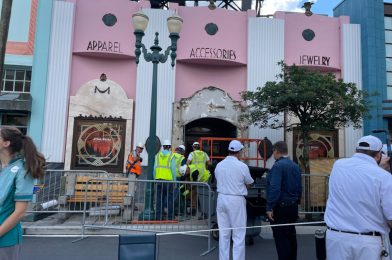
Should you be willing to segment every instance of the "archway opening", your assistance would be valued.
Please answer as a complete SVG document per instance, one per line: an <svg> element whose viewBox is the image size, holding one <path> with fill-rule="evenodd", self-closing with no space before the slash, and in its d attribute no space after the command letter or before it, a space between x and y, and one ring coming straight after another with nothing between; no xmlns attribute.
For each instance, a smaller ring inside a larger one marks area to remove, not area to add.
<svg viewBox="0 0 392 260"><path fill-rule="evenodd" d="M237 138L237 130L236 126L224 120L216 118L202 118L193 121L189 123L185 127L185 138L186 154L189 154L192 150L192 146L193 142L198 141L202 137L210 137L233 138ZM227 152L228 142L214 142L214 146L212 147L214 156L217 155L222 156L226 156ZM203 150L209 154L211 153L210 148L204 146Z"/></svg>

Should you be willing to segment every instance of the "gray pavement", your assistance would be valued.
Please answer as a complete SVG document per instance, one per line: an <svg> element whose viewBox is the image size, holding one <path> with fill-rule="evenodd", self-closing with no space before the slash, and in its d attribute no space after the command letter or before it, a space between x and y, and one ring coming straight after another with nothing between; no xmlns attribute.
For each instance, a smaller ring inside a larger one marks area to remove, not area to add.
<svg viewBox="0 0 392 260"><path fill-rule="evenodd" d="M84 259L105 260L117 259L118 237L90 237L80 241L72 243L75 237L25 237L22 249L22 260L40 260L44 259L55 260L80 260ZM214 260L218 259L218 249L203 257L199 255L207 249L207 242L206 238L202 237L178 235L160 236L157 241L158 249L158 260L182 259L193 260L193 259ZM277 259L274 243L273 239L264 239L260 237L256 237L254 241L254 245L246 247L246 260L263 259L273 260ZM298 260L312 260L316 259L315 254L314 235L298 235ZM217 242L213 241L213 244L217 246Z"/></svg>

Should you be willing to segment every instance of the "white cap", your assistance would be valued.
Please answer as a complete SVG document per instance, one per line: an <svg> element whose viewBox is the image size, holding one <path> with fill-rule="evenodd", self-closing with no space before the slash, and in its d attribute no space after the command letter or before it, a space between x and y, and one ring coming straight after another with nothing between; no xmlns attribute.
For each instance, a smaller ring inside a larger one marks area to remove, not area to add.
<svg viewBox="0 0 392 260"><path fill-rule="evenodd" d="M166 139L165 141L164 139L163 146L171 146L171 142L170 141Z"/></svg>
<svg viewBox="0 0 392 260"><path fill-rule="evenodd" d="M232 140L229 145L228 150L233 152L237 152L243 149L244 146L242 145L240 141L236 140Z"/></svg>
<svg viewBox="0 0 392 260"><path fill-rule="evenodd" d="M186 163L185 165L179 167L179 174L182 176L184 176L186 172L187 168L187 167Z"/></svg>
<svg viewBox="0 0 392 260"><path fill-rule="evenodd" d="M144 146L143 143L139 142L136 146L136 147L143 148L144 150Z"/></svg>
<svg viewBox="0 0 392 260"><path fill-rule="evenodd" d="M365 136L359 139L357 143L356 149L366 150L373 151L379 151L381 150L383 146L382 143L379 138L376 137L371 135L367 135L369 136Z"/></svg>
<svg viewBox="0 0 392 260"><path fill-rule="evenodd" d="M185 146L184 145L180 145L176 148L179 148L185 151Z"/></svg>
<svg viewBox="0 0 392 260"><path fill-rule="evenodd" d="M199 145L199 142L195 142L191 145L194 146Z"/></svg>

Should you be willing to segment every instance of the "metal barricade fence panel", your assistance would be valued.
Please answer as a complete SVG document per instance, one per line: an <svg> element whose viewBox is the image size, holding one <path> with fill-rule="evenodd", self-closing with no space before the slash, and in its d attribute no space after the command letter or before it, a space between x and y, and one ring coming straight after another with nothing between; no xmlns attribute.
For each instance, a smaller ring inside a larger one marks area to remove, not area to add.
<svg viewBox="0 0 392 260"><path fill-rule="evenodd" d="M43 178L38 181L34 189L34 198L28 213L83 213L85 200L87 209L97 215L105 214L102 210L103 206L112 207L104 209L110 213L120 211L124 220L141 221L138 225L144 228L148 228L146 215L141 214L144 210L145 204L154 203L150 208L154 210L148 215L154 220L158 219L159 209L156 213L157 206L156 202L161 200L162 216L166 222L177 221L177 230L185 229L184 225L189 223L193 226L197 225L208 216L212 217L211 222L215 221L216 195L207 183L173 182L173 185L166 185L164 181L147 181L137 180L131 177L123 179L122 174L113 174L103 171L55 170L47 170ZM300 213L324 214L328 193L328 175L317 174L303 175L302 180L303 190L300 209ZM152 188L152 198L150 202L146 201L145 190L149 184ZM93 179L105 179L104 183L95 181ZM118 176L111 180L109 176ZM174 221L166 218L174 217ZM154 222L154 230L158 224ZM304 185L308 183L308 188ZM208 208L210 213L206 213Z"/></svg>
<svg viewBox="0 0 392 260"><path fill-rule="evenodd" d="M86 186L88 190L84 193L89 194L93 188L100 191L96 195L96 200L90 200L87 195L84 209L85 217L83 223L87 226L93 223L94 228L104 228L127 229L160 232L187 230L205 229L209 227L215 215L216 201L215 195L208 184L195 182L181 182L153 181L118 178L104 179L97 178L89 180ZM152 189L148 191L147 186L150 185Z"/></svg>
<svg viewBox="0 0 392 260"><path fill-rule="evenodd" d="M101 191L105 190L104 194L99 193L95 201L90 200L86 195L84 205L82 225L82 236L84 236L86 229L112 229L130 231L157 232L174 232L185 231L206 230L210 229L215 218L216 200L215 194L207 183L175 181L177 182L154 180L137 180L131 177L127 178L94 178L89 180L86 186L86 194L94 188ZM191 233L194 235L207 237L210 246L211 240L211 232L202 232L200 233Z"/></svg>
<svg viewBox="0 0 392 260"><path fill-rule="evenodd" d="M90 178L108 176L107 171L92 171L70 170L46 170L44 176L38 180L34 187L34 193L33 200L27 213L83 213L84 196L83 177L84 179L84 184Z"/></svg>
<svg viewBox="0 0 392 260"><path fill-rule="evenodd" d="M302 193L301 204L299 208L299 214L324 214L328 197L328 191L329 175L321 174L302 174Z"/></svg>

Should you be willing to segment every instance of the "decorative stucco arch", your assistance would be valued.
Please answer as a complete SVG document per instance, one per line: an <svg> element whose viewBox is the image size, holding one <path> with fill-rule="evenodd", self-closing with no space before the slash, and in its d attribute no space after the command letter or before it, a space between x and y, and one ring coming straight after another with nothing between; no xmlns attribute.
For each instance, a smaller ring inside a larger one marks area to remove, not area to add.
<svg viewBox="0 0 392 260"><path fill-rule="evenodd" d="M182 143L184 139L184 127L189 123L195 120L203 118L217 118L228 122L234 125L237 129L237 138L242 138L247 136L247 128L239 122L239 118L243 109L241 103L232 99L228 93L218 87L208 86L194 93L191 97L182 99L174 103L173 112L173 136L174 140L172 140L173 145L178 145Z"/></svg>
<svg viewBox="0 0 392 260"><path fill-rule="evenodd" d="M113 81L109 80L105 79L96 79L87 82L80 87L75 96L70 96L69 103L69 107L67 135L65 162L64 166L66 170L70 169L72 156L72 147L74 140L74 134L75 118L78 117L103 118L114 118L126 120L124 135L125 135L123 147L124 147L124 154L127 155L130 149L132 136L133 112L133 100L128 98L125 91L120 85Z"/></svg>

